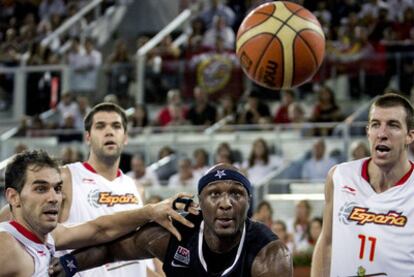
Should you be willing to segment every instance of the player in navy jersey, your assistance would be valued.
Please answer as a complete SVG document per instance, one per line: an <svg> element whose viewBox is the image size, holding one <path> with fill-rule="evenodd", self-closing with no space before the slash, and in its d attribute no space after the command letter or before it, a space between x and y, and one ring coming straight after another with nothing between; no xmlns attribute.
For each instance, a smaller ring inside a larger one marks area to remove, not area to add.
<svg viewBox="0 0 414 277"><path fill-rule="evenodd" d="M263 224L250 220L247 216L250 203L251 187L249 180L234 167L226 164L219 164L210 169L199 181L198 188L200 207L202 212L199 216L189 215L188 219L194 223L195 228L188 228L178 223L176 225L182 236L182 240L178 241L161 227L155 224L149 224L127 237L107 245L87 249L74 254L81 270L111 261L157 257L164 262L164 270L167 276L235 276L239 277L248 276L292 276L292 261L290 253L284 244ZM51 272L55 274L61 273L61 268L57 260Z"/></svg>

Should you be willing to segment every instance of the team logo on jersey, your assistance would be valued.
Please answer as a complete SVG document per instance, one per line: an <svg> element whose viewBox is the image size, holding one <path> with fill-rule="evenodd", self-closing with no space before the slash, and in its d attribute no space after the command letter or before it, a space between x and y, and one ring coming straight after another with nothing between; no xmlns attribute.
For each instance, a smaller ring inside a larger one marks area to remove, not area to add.
<svg viewBox="0 0 414 277"><path fill-rule="evenodd" d="M356 202L347 202L341 207L339 211L338 216L340 222L346 225L350 224L348 218L354 207L358 205L357 204Z"/></svg>
<svg viewBox="0 0 414 277"><path fill-rule="evenodd" d="M92 206L97 208L98 207L102 205L105 205L109 207L120 204L138 204L138 200L136 196L135 195L131 193L121 194L114 194L111 192L101 192L98 190L92 190L88 195L88 201Z"/></svg>
<svg viewBox="0 0 414 277"><path fill-rule="evenodd" d="M190 261L190 250L187 249L181 246L178 246L178 247L175 254L174 255L174 259L178 261L187 265L189 265Z"/></svg>
<svg viewBox="0 0 414 277"><path fill-rule="evenodd" d="M401 214L403 212L398 212L391 210L385 213L378 213L370 212L368 208L354 206L348 218L349 220L357 222L357 225L364 225L368 223L383 225L387 225L399 227L404 227L407 222L407 217Z"/></svg>

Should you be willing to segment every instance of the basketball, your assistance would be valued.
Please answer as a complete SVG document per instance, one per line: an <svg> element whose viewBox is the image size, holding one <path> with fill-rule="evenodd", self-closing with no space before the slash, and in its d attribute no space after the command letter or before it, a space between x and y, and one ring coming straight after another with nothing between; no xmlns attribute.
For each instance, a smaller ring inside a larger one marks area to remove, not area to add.
<svg viewBox="0 0 414 277"><path fill-rule="evenodd" d="M283 1L262 4L247 15L240 26L237 34L236 53L240 61L243 70L249 78L262 86L272 89L284 89L296 87L308 81L315 75L323 60L325 48L325 37L320 24L316 18L310 11L295 3Z"/></svg>

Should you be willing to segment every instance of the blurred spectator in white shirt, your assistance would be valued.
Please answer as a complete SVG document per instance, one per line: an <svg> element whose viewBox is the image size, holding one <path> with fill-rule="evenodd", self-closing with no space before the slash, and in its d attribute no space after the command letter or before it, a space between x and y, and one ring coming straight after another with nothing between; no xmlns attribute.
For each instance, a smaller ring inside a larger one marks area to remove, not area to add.
<svg viewBox="0 0 414 277"><path fill-rule="evenodd" d="M131 162L131 171L130 171L125 174L132 178L133 178L136 183L137 187L139 187L160 186L160 184L158 178L156 174L150 167L146 167L144 159L142 155L140 154L136 154L132 157Z"/></svg>
<svg viewBox="0 0 414 277"><path fill-rule="evenodd" d="M184 158L179 160L178 165L178 172L170 177L168 182L168 186L171 187L178 187L182 186L187 187L194 189L196 188L196 179L193 172L191 160L187 158Z"/></svg>
<svg viewBox="0 0 414 277"><path fill-rule="evenodd" d="M306 160L303 166L302 171L302 179L305 179L309 181L324 181L330 168L336 164L335 160L329 157L325 157L326 147L324 139L318 139L313 146L312 153L312 157L308 160Z"/></svg>
<svg viewBox="0 0 414 277"><path fill-rule="evenodd" d="M83 120L79 110L79 106L77 102L73 99L73 95L70 92L66 92L62 94L61 99L57 106L57 110L59 114L59 124L58 122L59 127L63 127L65 124L65 120L68 116L72 116L75 121L75 126L78 130L79 129L83 126L77 126L76 124Z"/></svg>
<svg viewBox="0 0 414 277"><path fill-rule="evenodd" d="M203 148L198 148L194 150L193 155L194 160L193 171L194 176L196 176L197 182L206 172L209 168L208 163L208 155L207 151Z"/></svg>
<svg viewBox="0 0 414 277"><path fill-rule="evenodd" d="M203 46L210 49L215 49L218 38L222 40L225 49L230 50L235 48L235 34L233 30L228 26L224 17L220 16L216 16L214 19L213 26L207 30L204 36L203 42Z"/></svg>
<svg viewBox="0 0 414 277"><path fill-rule="evenodd" d="M283 161L281 157L275 156L270 155L269 147L266 141L262 138L258 138L253 142L250 154L248 160L244 160L242 167L247 173L249 179L253 185L257 185L273 171L282 165Z"/></svg>

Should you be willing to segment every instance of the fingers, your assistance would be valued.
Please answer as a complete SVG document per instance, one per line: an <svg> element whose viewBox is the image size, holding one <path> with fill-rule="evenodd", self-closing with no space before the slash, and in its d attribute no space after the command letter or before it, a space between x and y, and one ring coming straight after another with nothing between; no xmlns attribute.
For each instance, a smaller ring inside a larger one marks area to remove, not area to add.
<svg viewBox="0 0 414 277"><path fill-rule="evenodd" d="M169 215L172 219L177 221L186 226L192 228L194 227L194 224L175 211L172 211Z"/></svg>

